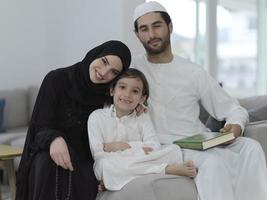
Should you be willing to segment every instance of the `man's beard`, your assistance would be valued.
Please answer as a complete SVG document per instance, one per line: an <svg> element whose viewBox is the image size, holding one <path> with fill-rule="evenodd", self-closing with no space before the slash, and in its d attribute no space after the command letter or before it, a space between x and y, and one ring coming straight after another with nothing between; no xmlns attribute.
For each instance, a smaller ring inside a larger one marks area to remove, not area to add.
<svg viewBox="0 0 267 200"><path fill-rule="evenodd" d="M168 37L166 37L162 39L160 39L161 43L161 45L159 47L155 48L152 47L148 44L149 42L148 43L142 42L143 45L146 50L146 52L150 55L156 55L161 53L165 51L166 49L170 44L170 36Z"/></svg>

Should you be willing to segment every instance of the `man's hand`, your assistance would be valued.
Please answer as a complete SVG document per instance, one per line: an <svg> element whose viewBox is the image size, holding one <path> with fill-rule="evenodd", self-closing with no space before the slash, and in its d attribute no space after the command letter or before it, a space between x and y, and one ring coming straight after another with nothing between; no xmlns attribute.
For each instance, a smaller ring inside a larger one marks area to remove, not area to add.
<svg viewBox="0 0 267 200"><path fill-rule="evenodd" d="M112 152L121 151L119 150L123 151L132 147L126 142L112 142L110 143L105 143L103 149L106 152Z"/></svg>
<svg viewBox="0 0 267 200"><path fill-rule="evenodd" d="M240 125L238 124L229 124L225 125L221 130L220 128L220 132L224 133L225 132L230 132L234 133L235 138L240 137L238 136L242 136L241 135L242 130ZM230 144L234 142L234 140L232 140L230 141L223 144Z"/></svg>
<svg viewBox="0 0 267 200"><path fill-rule="evenodd" d="M70 156L67 145L65 141L62 137L58 137L54 139L50 145L50 155L52 159L57 165L62 167L63 168L67 170L73 171L73 167L71 161Z"/></svg>

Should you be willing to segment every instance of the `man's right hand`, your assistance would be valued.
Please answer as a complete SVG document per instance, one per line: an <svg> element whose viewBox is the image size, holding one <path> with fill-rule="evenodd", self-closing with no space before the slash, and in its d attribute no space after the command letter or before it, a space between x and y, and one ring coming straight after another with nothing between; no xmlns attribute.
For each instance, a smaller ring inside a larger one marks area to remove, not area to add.
<svg viewBox="0 0 267 200"><path fill-rule="evenodd" d="M58 137L54 139L50 145L50 155L52 159L57 165L62 167L63 168L67 170L73 171L73 167L71 161L70 156L67 145L65 141L62 137Z"/></svg>

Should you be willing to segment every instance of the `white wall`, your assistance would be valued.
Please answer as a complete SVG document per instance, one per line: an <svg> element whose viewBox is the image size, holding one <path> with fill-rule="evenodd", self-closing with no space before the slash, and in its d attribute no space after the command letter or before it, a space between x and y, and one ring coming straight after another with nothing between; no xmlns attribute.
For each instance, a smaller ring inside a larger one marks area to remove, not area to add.
<svg viewBox="0 0 267 200"><path fill-rule="evenodd" d="M143 47L135 35L134 31L133 14L135 7L140 4L146 1L144 0L124 0L123 3L123 39L125 42L130 48L133 55L139 54L145 52Z"/></svg>
<svg viewBox="0 0 267 200"><path fill-rule="evenodd" d="M135 6L145 0L130 0L132 1L118 0L52 0L9 0L0 2L0 89L5 89L21 87L26 87L33 84L40 84L45 74L52 69L71 65L79 61L83 58L87 51L102 42L112 39L116 39L124 41L135 52L143 49L142 48L131 30L132 18L133 10Z"/></svg>

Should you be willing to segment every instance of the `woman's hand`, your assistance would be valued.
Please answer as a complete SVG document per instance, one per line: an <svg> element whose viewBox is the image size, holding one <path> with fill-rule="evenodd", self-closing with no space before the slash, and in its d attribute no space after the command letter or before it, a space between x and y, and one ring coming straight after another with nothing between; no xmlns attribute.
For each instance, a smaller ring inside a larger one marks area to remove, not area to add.
<svg viewBox="0 0 267 200"><path fill-rule="evenodd" d="M110 143L104 143L103 151L104 150L106 152L115 152L120 150L123 151L132 147L127 143L125 142L112 142Z"/></svg>
<svg viewBox="0 0 267 200"><path fill-rule="evenodd" d="M54 139L50 145L50 155L52 159L57 165L62 167L63 168L67 170L73 171L73 167L71 161L70 156L67 145L65 141L62 137L58 137Z"/></svg>
<svg viewBox="0 0 267 200"><path fill-rule="evenodd" d="M106 191L106 188L105 188L103 180L100 180L99 183L98 188L98 192L102 192Z"/></svg>
<svg viewBox="0 0 267 200"><path fill-rule="evenodd" d="M137 104L139 105L135 108L137 116L139 116L143 113L146 113L148 111L148 107L146 106L142 103L143 104Z"/></svg>

